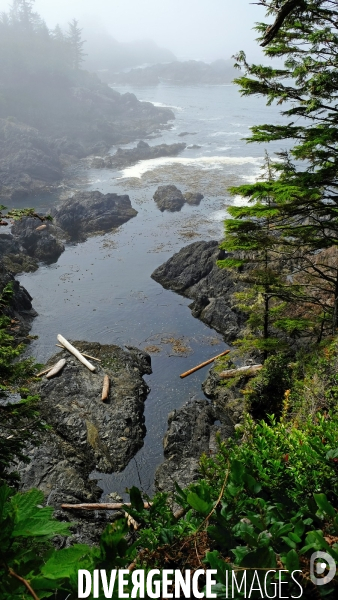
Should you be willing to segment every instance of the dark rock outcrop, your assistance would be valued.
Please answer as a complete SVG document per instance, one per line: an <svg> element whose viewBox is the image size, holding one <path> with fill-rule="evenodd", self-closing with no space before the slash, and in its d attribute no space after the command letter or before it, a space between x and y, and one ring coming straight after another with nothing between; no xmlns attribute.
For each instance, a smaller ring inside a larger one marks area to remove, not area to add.
<svg viewBox="0 0 338 600"><path fill-rule="evenodd" d="M118 148L114 155L103 158L95 158L92 162L92 168L112 168L121 169L136 164L138 161L168 156L176 156L186 148L186 144L182 143L166 144L151 146L147 143L141 140L134 149L124 149Z"/></svg>
<svg viewBox="0 0 338 600"><path fill-rule="evenodd" d="M71 78L60 81L57 77L41 77L38 85L33 77L31 82L24 78L24 86L21 90L21 80L17 81L14 88L10 93L10 117L0 119L0 192L3 199L13 200L42 192L55 191L55 185L63 178L63 169L79 159L91 155L107 153L111 146L132 141L148 136L162 128L168 127L167 122L175 118L173 112L168 108L155 106L149 102L141 102L131 93L121 94L100 81L96 76L85 71L79 71ZM23 102L22 98L29 88L30 102Z"/></svg>
<svg viewBox="0 0 338 600"><path fill-rule="evenodd" d="M31 305L32 298L25 288L24 288L15 280L13 275L4 264L2 258L0 261L0 297L8 283L11 284L13 292L12 297L8 299L8 304L3 307L2 312L13 320L13 336L19 341L23 341L29 332L32 320L37 314Z"/></svg>
<svg viewBox="0 0 338 600"><path fill-rule="evenodd" d="M174 185L165 185L159 186L154 194L153 198L161 212L165 210L172 212L176 211L180 211L185 201L184 197L181 191Z"/></svg>
<svg viewBox="0 0 338 600"><path fill-rule="evenodd" d="M203 194L199 193L189 192L185 192L184 195L185 202L189 204L190 205L199 205L201 201L204 197Z"/></svg>
<svg viewBox="0 0 338 600"><path fill-rule="evenodd" d="M174 481L184 488L199 477L199 461L202 453L213 453L217 449L216 438L216 432L220 432L223 439L230 436L233 432L233 428L231 424L223 426L215 423L218 418L216 409L206 400L188 401L181 409L172 411L168 417L168 428L163 441L165 461L157 468L155 476L155 484L158 490L174 493Z"/></svg>
<svg viewBox="0 0 338 600"><path fill-rule="evenodd" d="M12 230L12 234L17 242L21 245L28 256L32 257L39 261L50 262L56 261L65 249L64 245L56 236L56 229L48 220L42 224L37 218L31 217L25 217L13 223ZM40 229L43 224L44 228Z"/></svg>
<svg viewBox="0 0 338 600"><path fill-rule="evenodd" d="M224 251L220 251L216 241L202 242L193 243L183 248L165 263L159 267L150 276L164 287L194 300L190 306L193 316L198 318L211 327L223 334L225 341L232 341L237 337L241 327L244 323L244 317L233 305L232 294L241 289L240 284L230 272L217 267L216 261L225 257Z"/></svg>
<svg viewBox="0 0 338 600"><path fill-rule="evenodd" d="M2 198L9 198L16 199L31 193L36 193L47 188L62 177L62 167L58 153L49 139L36 129L14 119L0 119L0 190Z"/></svg>
<svg viewBox="0 0 338 600"><path fill-rule="evenodd" d="M145 434L144 415L144 403L149 389L142 378L143 373L151 373L151 360L149 355L139 349L130 347L128 352L117 346L105 346L98 343L74 342L77 348L101 359L101 363L95 362L96 372L92 373L65 350L52 357L46 365L51 365L61 358L66 358L67 363L62 372L51 380L44 379L35 387L41 398L39 408L41 416L51 429L42 436L41 445L28 450L29 464L19 464L22 490L36 487L43 491L49 505L56 507L59 518L73 520L73 515L60 509L62 503L94 502L99 500L100 492L95 481L88 479L94 468L104 472L115 472L123 470L142 445ZM76 512L76 519L81 518L81 524L75 528L75 536L72 541L96 540L100 533L97 520L87 512ZM109 375L111 383L108 401L102 403L101 396L104 373Z"/></svg>
<svg viewBox="0 0 338 600"><path fill-rule="evenodd" d="M65 200L57 207L51 211L54 220L54 224L64 231L71 239L78 240L82 240L91 234L109 231L121 225L126 222L131 218L137 215L137 211L133 209L128 195L106 194L96 191L92 192L79 192L70 198Z"/></svg>
<svg viewBox="0 0 338 600"><path fill-rule="evenodd" d="M165 210L172 212L176 211L180 211L185 202L191 205L199 205L204 196L199 193L187 192L183 194L175 185L165 185L159 186L154 194L153 198L161 212Z"/></svg>

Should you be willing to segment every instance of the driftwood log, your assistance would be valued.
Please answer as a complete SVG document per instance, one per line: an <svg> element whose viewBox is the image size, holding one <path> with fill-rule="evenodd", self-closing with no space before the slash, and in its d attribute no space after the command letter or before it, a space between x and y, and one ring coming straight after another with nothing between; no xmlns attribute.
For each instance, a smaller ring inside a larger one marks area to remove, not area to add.
<svg viewBox="0 0 338 600"><path fill-rule="evenodd" d="M51 378L58 374L64 367L66 363L66 359L62 359L58 361L54 366L46 375L47 378Z"/></svg>
<svg viewBox="0 0 338 600"><path fill-rule="evenodd" d="M62 504L61 508L65 510L120 510L126 507L132 506L130 502L123 503L105 503L71 504ZM174 518L178 520L183 517L187 513L187 509L183 508L179 508L174 514ZM144 508L149 510L152 504L150 503L144 501Z"/></svg>
<svg viewBox="0 0 338 600"><path fill-rule="evenodd" d="M102 401L106 401L108 399L109 393L110 384L110 380L108 375L105 375L104 377L102 393L102 398L101 396Z"/></svg>
<svg viewBox="0 0 338 600"><path fill-rule="evenodd" d="M57 337L58 341L70 352L83 364L91 371L94 372L95 368L79 351L62 336L63 335L58 334Z"/></svg>
<svg viewBox="0 0 338 600"><path fill-rule="evenodd" d="M256 365L246 366L228 370L218 373L218 378L221 379L225 379L235 377L239 375L242 376L247 377L251 377L255 376L257 372L261 369L263 365L262 364L258 364Z"/></svg>
<svg viewBox="0 0 338 600"><path fill-rule="evenodd" d="M36 377L40 377L44 375L50 371L55 367L53 366L50 367L40 372L36 375Z"/></svg>
<svg viewBox="0 0 338 600"><path fill-rule="evenodd" d="M73 504L62 504L61 507L62 509L71 510L120 510L127 506L131 506L131 503L126 502L124 503L95 503ZM144 508L149 509L152 503L144 502Z"/></svg>
<svg viewBox="0 0 338 600"><path fill-rule="evenodd" d="M87 354L87 353L82 352L81 354L85 357L98 362L102 362L101 359L99 359ZM65 347L63 345L59 344L55 344L56 346L60 348L65 349Z"/></svg>
<svg viewBox="0 0 338 600"><path fill-rule="evenodd" d="M197 371L198 370L211 363L218 358L219 358L226 355L231 351L229 350L227 350L222 353L210 359L187 371L180 375L180 378L184 378Z"/></svg>

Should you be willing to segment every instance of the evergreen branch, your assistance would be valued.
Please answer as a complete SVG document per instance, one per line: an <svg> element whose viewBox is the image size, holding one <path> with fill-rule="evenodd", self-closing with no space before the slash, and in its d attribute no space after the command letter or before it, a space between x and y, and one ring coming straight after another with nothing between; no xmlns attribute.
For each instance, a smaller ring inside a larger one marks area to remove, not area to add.
<svg viewBox="0 0 338 600"><path fill-rule="evenodd" d="M281 28L285 20L293 10L304 5L303 0L288 0L284 3L279 11L274 23L268 27L264 35L263 43L261 42L260 46L264 47L268 45L276 36Z"/></svg>

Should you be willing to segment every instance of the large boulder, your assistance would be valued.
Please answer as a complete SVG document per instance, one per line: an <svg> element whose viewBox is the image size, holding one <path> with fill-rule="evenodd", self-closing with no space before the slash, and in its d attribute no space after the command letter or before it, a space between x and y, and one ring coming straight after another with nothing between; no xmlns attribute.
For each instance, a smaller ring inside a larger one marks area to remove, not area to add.
<svg viewBox="0 0 338 600"><path fill-rule="evenodd" d="M241 285L232 273L217 266L216 261L225 257L224 251L220 250L218 242L214 241L200 241L191 244L183 248L177 253L153 272L151 277L164 287L194 300L190 306L193 316L200 319L208 325L221 333L226 341L232 341L237 337L244 322L244 316L234 305L233 294L241 289Z"/></svg>
<svg viewBox="0 0 338 600"><path fill-rule="evenodd" d="M12 233L16 241L20 243L27 254L39 261L50 262L56 261L65 249L64 245L56 236L56 230L48 220L43 223L38 219L34 217L24 217L13 224L12 229Z"/></svg>
<svg viewBox="0 0 338 600"><path fill-rule="evenodd" d="M153 198L161 212L167 210L172 212L176 211L180 211L184 204L185 203L192 205L199 205L201 201L204 197L201 193L189 192L182 193L175 185L165 185L159 186L154 194Z"/></svg>
<svg viewBox="0 0 338 600"><path fill-rule="evenodd" d="M181 191L174 185L165 185L159 186L154 194L153 198L161 212L167 210L172 212L176 211L180 211L185 201L184 197Z"/></svg>
<svg viewBox="0 0 338 600"><path fill-rule="evenodd" d="M204 197L203 194L199 193L190 192L186 192L184 195L184 198L187 204L188 203L190 205L199 205L201 201Z"/></svg>
<svg viewBox="0 0 338 600"><path fill-rule="evenodd" d="M97 190L93 192L79 192L70 198L65 200L56 208L52 209L51 213L54 219L54 224L59 227L73 240L83 240L90 234L106 232L118 227L133 217L137 215L137 211L133 209L128 195L118 195L114 193L103 194Z"/></svg>

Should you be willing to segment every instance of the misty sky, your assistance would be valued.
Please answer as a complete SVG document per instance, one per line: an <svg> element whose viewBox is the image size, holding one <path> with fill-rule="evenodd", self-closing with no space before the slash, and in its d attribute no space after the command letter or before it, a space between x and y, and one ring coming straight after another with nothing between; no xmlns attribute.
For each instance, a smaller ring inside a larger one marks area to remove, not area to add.
<svg viewBox="0 0 338 600"><path fill-rule="evenodd" d="M241 49L245 50L250 61L259 59L261 53L255 40L256 32L252 31L255 21L264 21L264 8L251 4L255 0L36 0L35 7L51 29L57 23L64 25L74 17L80 20L80 25L86 29L89 24L97 29L104 27L119 41L130 41L144 39L152 39L158 44L171 50L180 58L193 58L209 60L219 58L230 58L233 53ZM8 10L11 0L0 0L0 10Z"/></svg>

